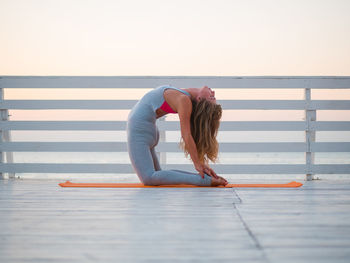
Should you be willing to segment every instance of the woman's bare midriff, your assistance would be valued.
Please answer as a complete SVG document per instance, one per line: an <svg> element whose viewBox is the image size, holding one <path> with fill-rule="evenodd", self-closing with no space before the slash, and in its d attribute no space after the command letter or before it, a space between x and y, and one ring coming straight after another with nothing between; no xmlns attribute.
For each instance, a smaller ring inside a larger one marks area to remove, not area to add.
<svg viewBox="0 0 350 263"><path fill-rule="evenodd" d="M156 111L156 117L157 119L167 114L168 113L162 110L163 109L158 108Z"/></svg>

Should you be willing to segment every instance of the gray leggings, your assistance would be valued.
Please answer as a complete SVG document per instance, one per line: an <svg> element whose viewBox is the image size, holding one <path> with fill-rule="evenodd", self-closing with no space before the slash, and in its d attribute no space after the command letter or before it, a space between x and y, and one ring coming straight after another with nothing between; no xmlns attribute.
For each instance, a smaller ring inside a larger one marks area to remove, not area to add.
<svg viewBox="0 0 350 263"><path fill-rule="evenodd" d="M159 139L159 132L156 126L156 120L154 111L149 107L142 107L138 103L132 110L128 117L127 128L127 140L128 151L131 163L141 182L145 185L166 185L187 184L201 186L211 186L211 177L204 173L204 179L197 173L193 173L177 170L161 170L158 159L155 152L155 147L158 143Z"/></svg>

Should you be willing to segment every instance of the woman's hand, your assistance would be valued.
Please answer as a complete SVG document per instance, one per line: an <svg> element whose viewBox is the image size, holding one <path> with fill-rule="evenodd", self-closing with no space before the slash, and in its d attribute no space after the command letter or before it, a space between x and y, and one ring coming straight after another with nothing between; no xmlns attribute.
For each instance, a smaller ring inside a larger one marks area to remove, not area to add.
<svg viewBox="0 0 350 263"><path fill-rule="evenodd" d="M219 178L219 176L215 173L213 169L212 169L207 165L199 163L197 164L195 164L195 168L199 173L202 177L204 180L204 173L208 175L209 176L216 178Z"/></svg>

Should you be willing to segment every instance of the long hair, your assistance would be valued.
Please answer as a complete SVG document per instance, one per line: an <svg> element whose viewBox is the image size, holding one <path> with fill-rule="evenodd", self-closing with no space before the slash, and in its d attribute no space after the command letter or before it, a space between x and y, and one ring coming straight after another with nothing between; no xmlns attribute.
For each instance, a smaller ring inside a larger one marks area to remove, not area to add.
<svg viewBox="0 0 350 263"><path fill-rule="evenodd" d="M190 124L191 122L191 134L193 138L196 145L198 155L200 162L204 164L208 164L209 160L216 162L218 158L218 154L219 146L216 138L220 124L220 120L222 115L222 109L221 105L210 102L205 99L201 99L200 101L192 100L192 110ZM187 158L189 155L189 151L182 138L181 137L180 146L184 151Z"/></svg>

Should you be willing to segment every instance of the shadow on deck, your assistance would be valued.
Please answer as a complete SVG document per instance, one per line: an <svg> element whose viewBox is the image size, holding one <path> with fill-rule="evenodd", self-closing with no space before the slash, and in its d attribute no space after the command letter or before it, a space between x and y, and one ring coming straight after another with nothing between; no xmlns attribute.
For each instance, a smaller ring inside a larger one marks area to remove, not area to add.
<svg viewBox="0 0 350 263"><path fill-rule="evenodd" d="M57 181L45 180L0 180L0 211L1 229L0 262L85 262L89 261L112 262L294 262L350 262L350 181L317 181L305 182L301 188L289 189L261 189L245 188L237 189L209 188L136 188L131 189L89 188L60 188Z"/></svg>

